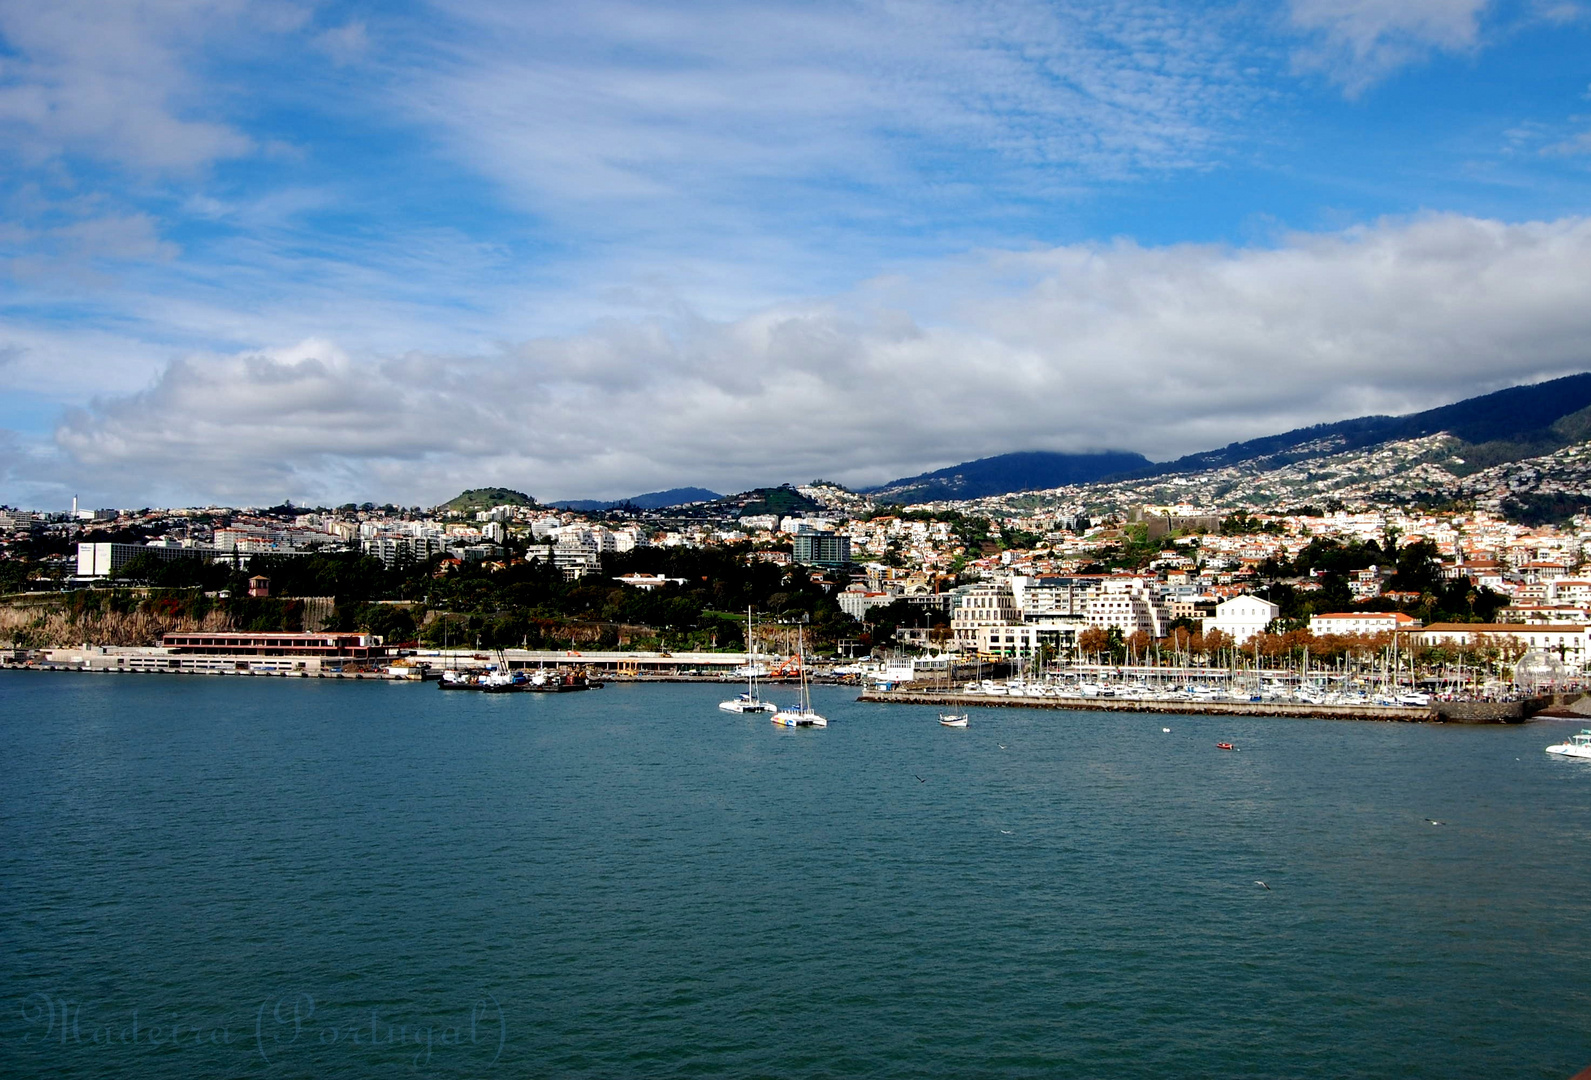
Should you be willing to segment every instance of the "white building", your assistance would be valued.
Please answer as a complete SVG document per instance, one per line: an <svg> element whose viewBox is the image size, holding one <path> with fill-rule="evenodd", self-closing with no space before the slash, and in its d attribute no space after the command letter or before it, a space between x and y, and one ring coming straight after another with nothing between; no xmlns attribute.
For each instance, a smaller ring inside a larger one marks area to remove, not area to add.
<svg viewBox="0 0 1591 1080"><path fill-rule="evenodd" d="M979 626L976 630L977 650L980 655L1033 660L1042 653L1052 659L1069 659L1075 655L1077 637L1091 625L1082 619L1051 618L1029 621L1017 624Z"/></svg>
<svg viewBox="0 0 1591 1080"><path fill-rule="evenodd" d="M960 596L952 615L952 628L957 647L963 651L974 651L980 649L980 641L988 642L987 633L980 639L980 628L1018 626L1022 620L1009 582L990 582L971 586Z"/></svg>
<svg viewBox="0 0 1591 1080"><path fill-rule="evenodd" d="M1354 612L1315 615L1310 618L1309 631L1312 635L1350 635L1357 634L1370 635L1416 629L1422 625L1421 621L1405 614L1396 612Z"/></svg>
<svg viewBox="0 0 1591 1080"><path fill-rule="evenodd" d="M1557 662L1566 675L1578 675L1584 671L1588 648L1591 644L1591 628L1583 625L1499 624L1437 623L1411 634L1412 640L1421 646L1460 645L1468 647L1513 645L1534 651Z"/></svg>
<svg viewBox="0 0 1591 1080"><path fill-rule="evenodd" d="M683 585L687 584L687 579L640 573L632 573L613 577L615 581L647 591L662 587L669 584Z"/></svg>
<svg viewBox="0 0 1591 1080"><path fill-rule="evenodd" d="M842 611L859 621L864 620L868 610L875 607L886 606L897 598L888 592L870 591L863 588L850 587L838 594L836 599Z"/></svg>
<svg viewBox="0 0 1591 1080"><path fill-rule="evenodd" d="M1279 607L1274 603L1249 595L1242 595L1223 602L1216 607L1213 619L1206 621L1206 629L1215 629L1231 636L1235 642L1242 643L1263 632L1279 614Z"/></svg>
<svg viewBox="0 0 1591 1080"><path fill-rule="evenodd" d="M1090 625L1104 629L1117 628L1124 638L1137 633L1144 633L1156 638L1163 637L1169 620L1167 611L1153 594L1145 580L1137 577L1103 578L1085 602L1084 617Z"/></svg>

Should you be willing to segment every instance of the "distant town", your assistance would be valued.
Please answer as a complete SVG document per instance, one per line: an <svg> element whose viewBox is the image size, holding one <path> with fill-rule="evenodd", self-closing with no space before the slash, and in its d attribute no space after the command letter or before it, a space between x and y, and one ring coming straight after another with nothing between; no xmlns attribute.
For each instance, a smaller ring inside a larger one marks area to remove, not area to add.
<svg viewBox="0 0 1591 1080"><path fill-rule="evenodd" d="M791 625L805 626L809 647L832 664L874 661L898 683L974 663L1038 672L1063 664L1258 663L1372 664L1392 646L1429 678L1462 679L1469 689L1579 685L1591 639L1591 516L1573 512L1557 522L1526 521L1506 508L1522 488L1505 474L1435 506L1411 505L1406 492L1428 447L1395 445L1368 451L1352 482L1305 506L1288 470L1069 487L901 507L822 481L650 509L626 502L593 511L551 508L511 489L476 489L432 508L371 505L0 511L5 597L0 633L13 663L55 661L181 671L248 665L375 668L424 651L514 649L562 656L724 654L716 672L753 654L787 655ZM1174 488L1200 497L1171 502L1135 501ZM1267 512L1252 505L1292 499L1291 508ZM1531 493L1543 492L1538 464Z"/></svg>

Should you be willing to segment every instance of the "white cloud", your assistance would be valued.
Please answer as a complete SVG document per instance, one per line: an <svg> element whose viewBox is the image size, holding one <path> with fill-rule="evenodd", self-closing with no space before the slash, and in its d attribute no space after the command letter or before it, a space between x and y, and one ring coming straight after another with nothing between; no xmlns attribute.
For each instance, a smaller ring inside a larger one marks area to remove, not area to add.
<svg viewBox="0 0 1591 1080"><path fill-rule="evenodd" d="M360 21L354 21L325 31L315 36L312 41L313 46L339 66L352 63L362 58L370 47L366 24Z"/></svg>
<svg viewBox="0 0 1591 1080"><path fill-rule="evenodd" d="M1429 56L1433 51L1464 52L1478 47L1481 16L1490 0L1291 0L1290 16L1294 27L1311 35L1314 43L1294 54L1300 68L1324 71L1353 96L1395 70Z"/></svg>
<svg viewBox="0 0 1591 1080"><path fill-rule="evenodd" d="M1585 369L1591 330L1591 219L1512 225L1451 215L1294 238L1273 249L1078 245L1022 252L988 252L871 285L833 300L775 307L738 320L611 321L574 337L536 339L483 355L354 357L325 342L174 361L146 391L104 398L66 417L56 433L63 478L96 480L126 501L390 498L433 502L464 486L503 482L545 497L620 495L691 482L724 490L819 475L866 483L1016 448L1135 449L1162 458L1313 422L1427 407L1510 384Z"/></svg>
<svg viewBox="0 0 1591 1080"><path fill-rule="evenodd" d="M186 172L217 160L252 153L255 140L222 117L215 87L199 71L208 38L237 32L276 33L294 29L308 13L299 5L279 0L61 0L0 0L0 38L10 55L0 56L0 131L19 154L39 161L70 152L154 172Z"/></svg>
<svg viewBox="0 0 1591 1080"><path fill-rule="evenodd" d="M1039 197L1079 183L1208 164L1256 95L1241 70L1240 49L1209 16L1155 3L965 5L955 3L643 4L609 0L537 10L491 0L458 0L447 7L462 30L418 56L400 99L406 111L441 130L455 154L497 180L520 204L573 217L605 233L617 222L631 239L677 227L680 214L728 235L752 228L749 216L823 224L878 214L879 203L924 196L938 202L986 198L1005 186ZM962 184L968 160L980 161L980 184Z"/></svg>

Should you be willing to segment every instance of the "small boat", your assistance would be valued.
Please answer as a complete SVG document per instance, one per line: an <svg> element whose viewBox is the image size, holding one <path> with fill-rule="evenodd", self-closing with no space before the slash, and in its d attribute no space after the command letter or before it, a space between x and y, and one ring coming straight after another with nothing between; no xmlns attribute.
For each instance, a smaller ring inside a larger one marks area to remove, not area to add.
<svg viewBox="0 0 1591 1080"><path fill-rule="evenodd" d="M1231 751L1235 749L1234 744L1227 742L1216 743L1218 749Z"/></svg>
<svg viewBox="0 0 1591 1080"><path fill-rule="evenodd" d="M470 690L491 693L514 692L525 688L525 679L523 674L512 674L506 671L494 668L480 673L472 673L456 671L445 671L438 685L442 690Z"/></svg>
<svg viewBox="0 0 1591 1080"><path fill-rule="evenodd" d="M940 713L938 718L940 724L949 727L965 728L968 724L969 714Z"/></svg>
<svg viewBox="0 0 1591 1080"><path fill-rule="evenodd" d="M1566 742L1549 746L1544 749L1547 753L1565 757L1591 759L1591 729L1582 729L1579 733L1572 736Z"/></svg>

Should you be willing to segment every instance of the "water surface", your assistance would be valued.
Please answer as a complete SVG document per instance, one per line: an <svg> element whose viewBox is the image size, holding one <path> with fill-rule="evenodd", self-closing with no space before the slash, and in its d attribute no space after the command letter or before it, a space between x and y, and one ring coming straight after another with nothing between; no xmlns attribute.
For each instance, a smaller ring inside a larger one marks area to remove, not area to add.
<svg viewBox="0 0 1591 1080"><path fill-rule="evenodd" d="M714 708L729 686L616 686L585 694L484 696L369 682L0 672L0 993L0 1072L8 1076L1069 1077L1565 1078L1591 1063L1591 765L1543 755L1568 724L1503 728L975 709L968 730L943 729L929 708L857 704L851 691L817 688L830 729L790 731Z"/></svg>

